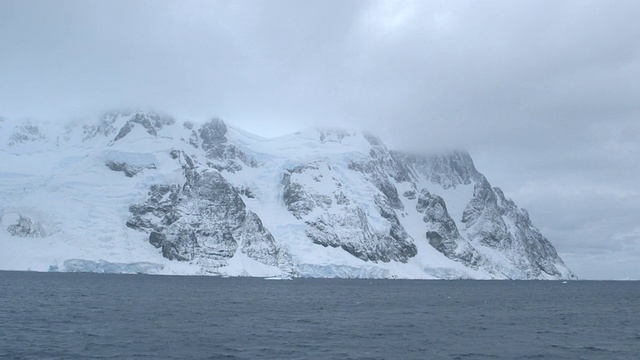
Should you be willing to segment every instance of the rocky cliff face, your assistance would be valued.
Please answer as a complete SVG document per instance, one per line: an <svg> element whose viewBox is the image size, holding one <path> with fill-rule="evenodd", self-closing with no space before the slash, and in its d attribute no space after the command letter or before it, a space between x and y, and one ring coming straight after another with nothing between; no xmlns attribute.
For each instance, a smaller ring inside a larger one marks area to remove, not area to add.
<svg viewBox="0 0 640 360"><path fill-rule="evenodd" d="M263 225L261 219L254 213L247 209L238 189L234 188L217 170L201 167L185 153L173 150L172 155L182 165L185 182L180 185L153 185L150 189L147 200L140 204L134 204L129 208L132 216L126 225L131 228L149 233L148 241L154 246L162 250L162 255L168 259L180 261L195 261L204 266L205 271L214 273L217 268L227 265L226 261L240 252L260 262L291 272L291 261L288 254L277 246L274 238ZM202 140L206 141L211 138L205 133Z"/></svg>
<svg viewBox="0 0 640 360"><path fill-rule="evenodd" d="M397 202L397 192L391 183L388 190L391 195L391 199L378 189L378 193L371 194L378 224L389 230L382 232L372 230L370 219L359 205L353 202L343 191L341 182L334 177L329 178L322 173L333 171L329 164L315 162L287 170L283 175L283 202L294 217L305 221L307 228L305 232L306 236L315 243L324 246L339 247L356 257L365 261L382 262L396 261L405 262L416 254L416 247L400 223L391 205L392 200ZM321 187L330 191L322 191Z"/></svg>
<svg viewBox="0 0 640 360"><path fill-rule="evenodd" d="M129 208L122 223L108 225L122 228L120 237L127 239L127 247L148 245L156 250L162 266L151 266L155 272L182 264L200 269L199 273L257 275L256 270L302 276L405 277L556 279L573 277L549 242L532 224L526 211L519 208L497 188L492 187L465 151L425 156L389 150L382 141L372 135L340 130L313 130L274 139L261 139L230 127L221 120L215 119L199 124L189 121L178 123L171 117L139 112L127 114L109 113L95 124L77 130L66 129L65 136L57 136L57 147L86 149L84 157L65 158L60 164L74 162L73 170L77 179L83 168L118 186L112 199L114 215L123 205ZM36 125L28 124L14 129L9 145L46 141L47 137ZM149 257L142 259L133 254L112 258L67 258L75 264L104 264L149 263ZM21 216L18 224L11 225L8 233L14 237L36 236L38 220ZM71 225L60 219L56 224L61 237ZM66 263L61 262L52 268L65 269ZM92 167L94 157L100 166ZM136 195L127 201L126 194Z"/></svg>

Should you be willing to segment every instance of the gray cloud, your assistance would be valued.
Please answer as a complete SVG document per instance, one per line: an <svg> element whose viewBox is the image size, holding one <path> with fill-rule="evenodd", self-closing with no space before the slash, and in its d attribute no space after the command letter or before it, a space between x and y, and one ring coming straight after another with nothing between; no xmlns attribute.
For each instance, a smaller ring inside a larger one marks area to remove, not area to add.
<svg viewBox="0 0 640 360"><path fill-rule="evenodd" d="M204 118L217 115L247 130L271 136L314 125L359 127L378 133L393 147L420 152L466 147L491 182L524 207L581 276L593 277L639 277L638 246L640 172L640 23L636 19L640 6L637 1L502 1L487 3L467 1L331 1L152 1L0 1L0 114L8 118L28 116L56 120L87 117L109 109L127 107L155 108L182 117Z"/></svg>

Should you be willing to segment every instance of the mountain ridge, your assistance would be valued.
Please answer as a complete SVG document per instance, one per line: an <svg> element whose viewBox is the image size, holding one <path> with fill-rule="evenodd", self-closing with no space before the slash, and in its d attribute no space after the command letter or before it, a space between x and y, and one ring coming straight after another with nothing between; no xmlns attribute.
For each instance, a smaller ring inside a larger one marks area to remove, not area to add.
<svg viewBox="0 0 640 360"><path fill-rule="evenodd" d="M271 139L255 136L215 118L199 124L153 113L140 111L129 113L108 113L92 125L41 128L34 121L12 126L6 120L0 126L2 156L7 159L7 170L1 173L0 241L5 269L21 269L31 264L39 270L78 271L130 271L158 273L263 276L279 275L323 277L556 279L575 278L550 243L530 221L527 211L519 208L477 170L468 152L460 151L424 156L392 150L370 133L336 129L311 129ZM36 247L46 241L49 254L29 254L29 245ZM133 266L129 264L157 264L153 266ZM33 232L45 237L28 237ZM23 262L8 257L25 257Z"/></svg>

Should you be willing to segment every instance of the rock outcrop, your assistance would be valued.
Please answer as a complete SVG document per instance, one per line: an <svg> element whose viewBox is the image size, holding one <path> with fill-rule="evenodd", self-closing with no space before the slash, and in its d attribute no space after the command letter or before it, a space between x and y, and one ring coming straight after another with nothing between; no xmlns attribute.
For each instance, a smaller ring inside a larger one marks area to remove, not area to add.
<svg viewBox="0 0 640 360"><path fill-rule="evenodd" d="M13 236L20 237L40 238L47 237L48 235L41 221L36 221L26 216L20 215L18 220L16 224L9 225L7 228L8 233Z"/></svg>
<svg viewBox="0 0 640 360"><path fill-rule="evenodd" d="M62 243L70 248L82 247L87 260L76 254L54 260L61 271L170 272L197 268L196 273L230 275L276 274L327 277L558 279L574 277L547 238L532 224L528 214L496 188L476 168L468 152L458 151L435 154L411 154L389 149L382 140L370 134L336 129L311 130L268 140L242 131L217 118L201 123L190 121L176 122L172 117L140 111L131 113L108 113L92 125L66 127L54 134L51 125L29 122L14 126L5 121L0 128L1 147L8 156L19 156L8 161L3 182L1 212L16 220L6 228L9 241L36 241L25 238L47 236L47 244ZM55 232L47 232L42 222L19 214L42 214ZM46 152L48 174L40 164ZM22 161L33 161L33 165L23 166Z"/></svg>

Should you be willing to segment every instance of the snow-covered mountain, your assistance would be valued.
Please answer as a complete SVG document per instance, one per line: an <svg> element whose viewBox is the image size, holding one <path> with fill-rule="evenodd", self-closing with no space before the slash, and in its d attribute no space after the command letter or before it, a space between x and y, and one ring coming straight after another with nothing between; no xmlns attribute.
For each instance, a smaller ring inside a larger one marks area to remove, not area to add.
<svg viewBox="0 0 640 360"><path fill-rule="evenodd" d="M204 274L267 276L403 278L562 279L575 277L562 261L549 241L532 225L526 210L519 208L477 170L467 152L455 152L426 156L398 152L387 148L377 137L355 131L315 129L271 139L254 136L215 119L197 124L147 112L110 113L90 126L0 120L0 269L11 270L122 272L169 274Z"/></svg>

